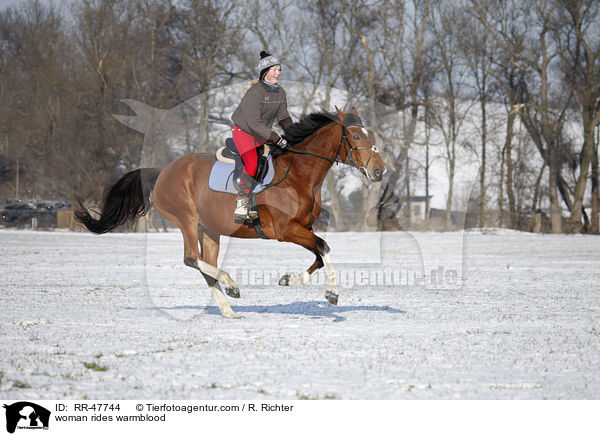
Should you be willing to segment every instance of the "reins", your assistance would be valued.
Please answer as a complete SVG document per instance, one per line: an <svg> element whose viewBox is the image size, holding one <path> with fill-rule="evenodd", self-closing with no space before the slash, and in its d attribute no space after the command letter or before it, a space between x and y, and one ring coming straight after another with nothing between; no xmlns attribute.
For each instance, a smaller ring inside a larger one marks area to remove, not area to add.
<svg viewBox="0 0 600 436"><path fill-rule="evenodd" d="M359 125L353 125L346 127L342 124L342 132L335 159L312 153L291 148L288 149L292 154L288 168L282 179L276 183L272 183L265 186L265 189L276 186L283 182L290 172L292 166L294 153L295 154L305 155L325 160L334 164L342 164L352 166L360 170L364 168L365 170L374 153L378 151L376 146L366 147L355 147L351 145L346 133L347 129L353 127L358 127L364 130L364 127ZM371 154L365 165L363 165L353 160L352 156L354 151L363 149L371 149ZM349 161L347 162L340 160L340 152L343 144Z"/></svg>
<svg viewBox="0 0 600 436"><path fill-rule="evenodd" d="M287 177L291 169L293 161L293 153L291 156L290 163L286 172L282 178L278 182L274 183L270 183L264 186L265 191L267 189L278 185L284 181Z"/></svg>

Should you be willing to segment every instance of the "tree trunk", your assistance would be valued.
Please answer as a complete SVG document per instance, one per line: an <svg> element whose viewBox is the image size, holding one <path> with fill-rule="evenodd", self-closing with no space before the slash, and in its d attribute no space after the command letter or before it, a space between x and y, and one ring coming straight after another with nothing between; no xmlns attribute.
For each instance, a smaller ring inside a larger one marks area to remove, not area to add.
<svg viewBox="0 0 600 436"><path fill-rule="evenodd" d="M505 162L506 146L502 149L501 158L500 178L499 189L498 205L499 213L499 227L502 228L504 224L504 182L504 172Z"/></svg>
<svg viewBox="0 0 600 436"><path fill-rule="evenodd" d="M383 187L381 182L377 183L365 182L365 186L363 188L363 206L365 211L363 224L362 229L364 231L374 231L379 225L379 223L376 223L376 228L374 229L372 225L370 227L368 218L374 216L378 216L378 204L381 197Z"/></svg>
<svg viewBox="0 0 600 436"><path fill-rule="evenodd" d="M559 201L557 181L558 177L558 170L555 157L553 155L551 151L549 171L549 189L550 195L551 215L552 233L562 233L562 222L561 209Z"/></svg>
<svg viewBox="0 0 600 436"><path fill-rule="evenodd" d="M452 160L450 160L449 165L449 182L448 195L446 203L445 224L445 230L447 231L451 229L451 213L452 207L453 189L455 170L455 162Z"/></svg>
<svg viewBox="0 0 600 436"><path fill-rule="evenodd" d="M590 220L591 221L590 232L593 234L600 234L599 209L600 204L599 173L598 168L599 164L598 159L598 144L600 138L598 138L600 131L600 125L596 129L596 148L594 151L592 158L591 185L592 183L592 208Z"/></svg>
<svg viewBox="0 0 600 436"><path fill-rule="evenodd" d="M411 222L411 210L410 173L409 150L413 143L418 119L418 105L415 103L417 100L416 92L413 96L411 93L411 98L413 103L411 107L408 123L404 117L404 148L401 149L400 159L404 164L404 184L406 199L405 215L403 218L403 224L406 228L410 228Z"/></svg>
<svg viewBox="0 0 600 436"><path fill-rule="evenodd" d="M568 223L567 231L571 233L577 233L581 232L583 228L582 219L582 213L583 201L588 180L590 165L592 161L594 152L594 132L593 119L589 117L589 112L584 112L583 116L584 130L584 141L581 153L580 166L580 173L576 185L573 198L573 202Z"/></svg>
<svg viewBox="0 0 600 436"><path fill-rule="evenodd" d="M337 189L337 185L334 172L330 171L326 178L327 187L329 194L331 198L331 202L332 214L336 225L335 228L337 231L345 229L345 223L343 219L343 212L340 200ZM331 224L330 222L327 227L330 228Z"/></svg>
<svg viewBox="0 0 600 436"><path fill-rule="evenodd" d="M429 187L429 139L427 136L426 141L426 152L425 175L425 200L426 204L425 215L425 225L424 230L427 231L429 230L430 216L430 210Z"/></svg>
<svg viewBox="0 0 600 436"><path fill-rule="evenodd" d="M537 177L534 191L534 195L532 203L532 209L531 207L532 212L534 212L538 210L538 206L541 194L541 183L543 178L543 174L546 166L544 163L541 168L538 177Z"/></svg>
<svg viewBox="0 0 600 436"><path fill-rule="evenodd" d="M517 228L517 222L515 200L513 185L513 172L512 149L512 145L513 129L516 113L512 111L508 115L506 145L505 143L506 151L506 158L507 174L506 187L509 204L510 218L510 228L515 229Z"/></svg>
<svg viewBox="0 0 600 436"><path fill-rule="evenodd" d="M405 162L405 175L406 197L406 202L407 206L406 211L406 228L409 229L411 228L412 208L411 194L410 183L410 160L408 154L408 149L407 152L407 156Z"/></svg>
<svg viewBox="0 0 600 436"><path fill-rule="evenodd" d="M485 200L486 188L485 184L486 168L486 153L487 131L487 114L485 101L482 97L481 102L481 113L482 117L481 124L482 131L481 136L481 159L480 182L479 214L479 227L482 228L486 226L485 213L485 206L486 202Z"/></svg>

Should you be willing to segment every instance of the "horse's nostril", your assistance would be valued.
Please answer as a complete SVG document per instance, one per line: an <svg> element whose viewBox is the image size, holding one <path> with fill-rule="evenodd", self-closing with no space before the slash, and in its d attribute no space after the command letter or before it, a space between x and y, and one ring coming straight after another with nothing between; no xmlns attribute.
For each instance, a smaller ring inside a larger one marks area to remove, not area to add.
<svg viewBox="0 0 600 436"><path fill-rule="evenodd" d="M379 168L375 168L373 172L374 176L378 178L380 178L382 175L382 170Z"/></svg>

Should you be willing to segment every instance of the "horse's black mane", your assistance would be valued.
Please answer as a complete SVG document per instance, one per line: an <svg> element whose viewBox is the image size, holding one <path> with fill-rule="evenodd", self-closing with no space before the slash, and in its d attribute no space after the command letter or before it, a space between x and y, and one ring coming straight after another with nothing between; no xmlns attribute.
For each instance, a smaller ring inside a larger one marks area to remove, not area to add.
<svg viewBox="0 0 600 436"><path fill-rule="evenodd" d="M312 113L305 116L285 129L284 136L287 141L292 145L296 145L320 129L334 122L339 122L339 118L337 114L330 112L323 111L318 113ZM348 125L356 123L361 123L360 118L353 114L348 114L344 124Z"/></svg>

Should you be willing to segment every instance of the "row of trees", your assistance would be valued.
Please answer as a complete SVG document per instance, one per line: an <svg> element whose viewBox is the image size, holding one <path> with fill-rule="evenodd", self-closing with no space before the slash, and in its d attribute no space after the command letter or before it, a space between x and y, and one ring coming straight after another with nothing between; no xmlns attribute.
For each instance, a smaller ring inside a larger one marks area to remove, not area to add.
<svg viewBox="0 0 600 436"><path fill-rule="evenodd" d="M385 155L389 169L385 185L364 185L360 193L362 209L403 204L409 212L412 192L429 190L430 171L438 161L445 169L446 225L457 202L468 205L479 226L502 225L520 229L535 209L548 209L552 232L599 232L598 127L600 119L600 3L594 0L308 0L219 1L215 0L84 0L62 9L38 0L32 0L0 13L0 195L13 196L17 164L21 169L21 190L33 196L69 198L101 196L99 187L139 165L143 138L117 121L111 114L126 112L120 99L135 99L155 108L168 108L216 88L254 78L258 51L265 48L282 58L285 79L298 82L302 89L293 114L298 116L319 106L332 110L332 92L318 93L319 89L340 88L357 97L343 103L356 104ZM459 198L455 182L466 166L479 168L476 186L468 201ZM344 187L335 174L327 182L331 206L339 224L343 226L343 205L336 194ZM215 118L207 113L198 115L197 129L208 132L212 123L228 123L228 113ZM402 220L410 225L410 212Z"/></svg>

